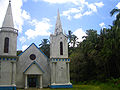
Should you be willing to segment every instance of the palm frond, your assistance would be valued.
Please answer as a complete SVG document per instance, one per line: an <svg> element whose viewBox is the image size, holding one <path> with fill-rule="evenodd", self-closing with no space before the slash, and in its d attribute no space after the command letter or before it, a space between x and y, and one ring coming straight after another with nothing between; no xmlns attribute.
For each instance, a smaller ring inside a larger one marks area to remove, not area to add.
<svg viewBox="0 0 120 90"><path fill-rule="evenodd" d="M115 15L114 14L119 12L120 14L120 9L116 9L114 8L110 13L111 16Z"/></svg>

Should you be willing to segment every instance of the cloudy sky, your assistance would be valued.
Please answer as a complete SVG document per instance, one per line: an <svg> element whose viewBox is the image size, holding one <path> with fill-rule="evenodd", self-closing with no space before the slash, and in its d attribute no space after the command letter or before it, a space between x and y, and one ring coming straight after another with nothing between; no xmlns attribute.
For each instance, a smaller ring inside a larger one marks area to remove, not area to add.
<svg viewBox="0 0 120 90"><path fill-rule="evenodd" d="M58 7L59 9L61 18L62 26L65 34L66 33L70 30L79 38L79 41L83 41L81 37L85 35L86 30L93 29L98 31L99 34L100 30L100 29L105 27L108 28L110 24L111 26L112 24L112 22L115 18L115 16L111 17L110 15L110 11L114 8L119 8L120 10L120 1L118 0L11 0L13 16L14 20L14 24L15 28L19 30L19 32L17 44L17 49L20 50L25 50L31 43L35 43L38 46L41 42L41 40L45 38L49 39L49 35L54 32L56 20L57 13ZM0 0L0 26L1 28L2 24L6 11L9 1L10 0Z"/></svg>

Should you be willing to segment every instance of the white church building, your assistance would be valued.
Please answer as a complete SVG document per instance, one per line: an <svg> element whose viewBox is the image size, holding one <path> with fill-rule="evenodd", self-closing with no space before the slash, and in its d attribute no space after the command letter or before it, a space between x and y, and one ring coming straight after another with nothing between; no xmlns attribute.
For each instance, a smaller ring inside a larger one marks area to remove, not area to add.
<svg viewBox="0 0 120 90"><path fill-rule="evenodd" d="M4 20L1 28L0 29L0 90L16 90L16 88L24 88L26 89L31 87L38 88L50 87L51 88L72 88L72 84L70 82L70 78L69 67L70 59L68 59L68 45L67 40L68 40L67 36L63 34L63 31L60 19L59 11L58 10L58 15L57 17L55 30L54 34L51 34L50 37L50 58L49 58L33 43L24 51L19 55L17 57L17 42L18 30L14 28L13 16L12 15L11 3L9 0L9 3Z"/></svg>

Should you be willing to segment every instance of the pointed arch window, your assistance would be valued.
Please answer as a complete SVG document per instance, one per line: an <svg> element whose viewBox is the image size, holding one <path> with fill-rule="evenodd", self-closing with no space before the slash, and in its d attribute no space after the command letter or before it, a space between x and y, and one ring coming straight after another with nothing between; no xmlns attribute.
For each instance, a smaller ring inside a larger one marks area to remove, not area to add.
<svg viewBox="0 0 120 90"><path fill-rule="evenodd" d="M60 55L63 55L63 42L60 42Z"/></svg>
<svg viewBox="0 0 120 90"><path fill-rule="evenodd" d="M8 53L9 51L9 39L10 38L6 37L4 43L4 53Z"/></svg>

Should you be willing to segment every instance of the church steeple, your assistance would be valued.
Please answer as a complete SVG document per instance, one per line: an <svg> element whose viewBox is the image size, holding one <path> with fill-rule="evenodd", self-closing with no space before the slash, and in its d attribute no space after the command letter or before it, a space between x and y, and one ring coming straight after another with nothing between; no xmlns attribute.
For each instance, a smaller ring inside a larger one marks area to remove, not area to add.
<svg viewBox="0 0 120 90"><path fill-rule="evenodd" d="M59 10L58 8L58 13L56 22L55 31L54 33L56 34L63 33L61 22L60 17Z"/></svg>
<svg viewBox="0 0 120 90"><path fill-rule="evenodd" d="M3 23L1 28L0 29L0 55L15 56L16 56L17 41L18 31L18 30L14 28L13 18L12 14L11 1L12 0L9 0L8 8L7 9Z"/></svg>
<svg viewBox="0 0 120 90"><path fill-rule="evenodd" d="M59 10L58 9L58 13L57 17L55 30L54 34L51 34L50 37L50 60L51 76L51 83L50 87L53 88L62 88L61 86L65 87L66 88L72 88L72 84L70 82L69 67L70 59L68 59L68 40L67 36L63 34L63 31L60 18Z"/></svg>
<svg viewBox="0 0 120 90"><path fill-rule="evenodd" d="M2 27L9 27L14 28L13 18L12 14L11 1L12 0L9 0L9 4L7 10L3 23Z"/></svg>

